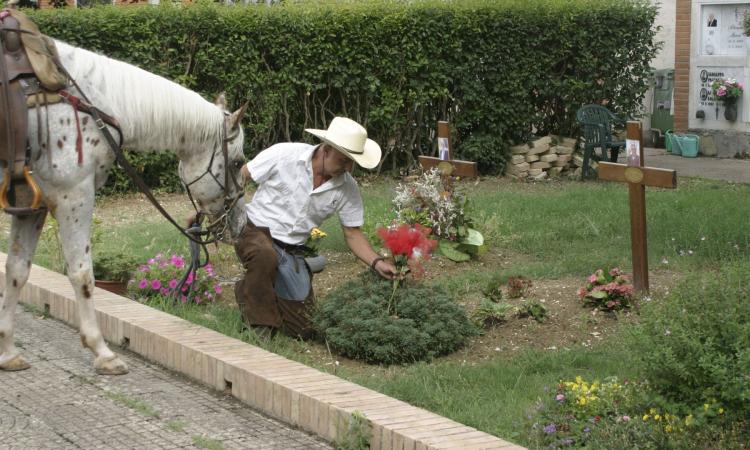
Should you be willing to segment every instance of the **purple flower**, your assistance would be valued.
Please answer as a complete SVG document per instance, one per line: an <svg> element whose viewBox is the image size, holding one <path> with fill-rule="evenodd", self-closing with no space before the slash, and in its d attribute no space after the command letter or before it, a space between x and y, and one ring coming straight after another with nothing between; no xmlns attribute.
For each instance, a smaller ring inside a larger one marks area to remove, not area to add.
<svg viewBox="0 0 750 450"><path fill-rule="evenodd" d="M138 271L141 272L148 272L150 270L149 266L145 265L140 265Z"/></svg>
<svg viewBox="0 0 750 450"><path fill-rule="evenodd" d="M583 430L584 433L588 433L590 432L590 428L589 427L585 427Z"/></svg>
<svg viewBox="0 0 750 450"><path fill-rule="evenodd" d="M149 281L146 279L144 279L140 281L138 285L139 289L146 289L149 285Z"/></svg>
<svg viewBox="0 0 750 450"><path fill-rule="evenodd" d="M543 431L548 434L551 434L556 432L556 425L553 423L551 423L543 428Z"/></svg>
<svg viewBox="0 0 750 450"><path fill-rule="evenodd" d="M151 282L151 288L154 290L158 290L161 288L161 284L160 280L156 279Z"/></svg>

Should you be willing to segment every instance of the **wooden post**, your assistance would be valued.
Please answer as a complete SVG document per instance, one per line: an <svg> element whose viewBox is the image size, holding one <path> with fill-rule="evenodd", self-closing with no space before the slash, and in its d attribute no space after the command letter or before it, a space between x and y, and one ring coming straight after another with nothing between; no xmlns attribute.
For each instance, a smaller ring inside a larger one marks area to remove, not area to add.
<svg viewBox="0 0 750 450"><path fill-rule="evenodd" d="M438 152L438 157L433 157L421 155L418 158L420 165L423 169L429 169L437 166L445 175L453 175L465 177L478 177L477 163L475 162L456 160L452 159L452 146L450 138L450 126L448 122L444 121L438 121L437 126Z"/></svg>
<svg viewBox="0 0 750 450"><path fill-rule="evenodd" d="M676 172L672 170L644 167L643 147L640 122L630 121L627 124L626 149L628 156L628 165L603 162L599 162L599 179L628 183L631 230L631 245L634 289L644 293L649 291L645 195L645 186L653 186L667 188L676 188Z"/></svg>

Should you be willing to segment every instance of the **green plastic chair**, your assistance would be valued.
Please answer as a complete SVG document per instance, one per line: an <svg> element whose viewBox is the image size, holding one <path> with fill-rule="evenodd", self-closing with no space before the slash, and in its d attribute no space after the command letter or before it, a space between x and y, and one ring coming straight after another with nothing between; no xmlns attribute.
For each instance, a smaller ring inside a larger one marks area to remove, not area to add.
<svg viewBox="0 0 750 450"><path fill-rule="evenodd" d="M616 116L604 106L592 104L582 106L577 112L576 117L578 122L582 127L584 147L583 164L583 178L587 177L589 170L589 163L592 158L597 161L604 160L611 162L616 162L618 158L620 149L625 148L625 141L618 141L614 140L613 131L615 125L620 124L624 125L626 121ZM596 148L601 148L601 157L596 157L594 150Z"/></svg>

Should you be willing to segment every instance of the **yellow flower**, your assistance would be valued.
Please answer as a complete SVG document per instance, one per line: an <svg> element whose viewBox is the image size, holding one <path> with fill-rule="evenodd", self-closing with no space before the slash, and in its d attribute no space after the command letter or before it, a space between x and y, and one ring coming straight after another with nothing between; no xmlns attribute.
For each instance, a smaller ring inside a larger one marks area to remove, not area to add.
<svg viewBox="0 0 750 450"><path fill-rule="evenodd" d="M647 414L645 414L642 419L645 423L646 420L647 422L649 418L649 415Z"/></svg>
<svg viewBox="0 0 750 450"><path fill-rule="evenodd" d="M722 408L720 407L718 411L720 413L718 414L723 414L724 412L724 408Z"/></svg>
<svg viewBox="0 0 750 450"><path fill-rule="evenodd" d="M709 407L709 403L708 405L707 403L703 405L703 407L704 411L708 411Z"/></svg>
<svg viewBox="0 0 750 450"><path fill-rule="evenodd" d="M321 239L326 237L327 235L326 233L318 228L313 228L310 233L310 237L313 239Z"/></svg>
<svg viewBox="0 0 750 450"><path fill-rule="evenodd" d="M655 415L659 412L654 408L650 408L649 413L649 414L654 415Z"/></svg>
<svg viewBox="0 0 750 450"><path fill-rule="evenodd" d="M580 398L579 396L577 403L582 406L585 406L587 401L585 397L581 396Z"/></svg>
<svg viewBox="0 0 750 450"><path fill-rule="evenodd" d="M661 420L661 416L658 414L657 413L654 417L654 418L656 421L660 421Z"/></svg>
<svg viewBox="0 0 750 450"><path fill-rule="evenodd" d="M666 427L664 428L667 433L671 433L673 430L672 426L670 425L666 425L668 426L664 426Z"/></svg>
<svg viewBox="0 0 750 450"><path fill-rule="evenodd" d="M694 420L692 413L685 418L685 424L686 426L690 426L693 424Z"/></svg>

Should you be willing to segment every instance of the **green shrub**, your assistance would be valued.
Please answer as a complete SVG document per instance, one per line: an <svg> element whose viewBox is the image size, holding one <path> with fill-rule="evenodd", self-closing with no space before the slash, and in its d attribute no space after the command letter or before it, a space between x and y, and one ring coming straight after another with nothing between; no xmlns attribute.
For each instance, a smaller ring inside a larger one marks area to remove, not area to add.
<svg viewBox="0 0 750 450"><path fill-rule="evenodd" d="M455 351L463 344L466 338L476 334L476 330L469 321L464 309L455 303L441 287L417 283L402 283L394 293L391 281L380 279L368 272L332 291L320 304L313 318L314 326L321 338L325 339L333 350L345 356L370 363L397 364L426 360ZM387 315L386 310L392 293L398 305L397 315Z"/></svg>
<svg viewBox="0 0 750 450"><path fill-rule="evenodd" d="M437 120L451 120L456 157L476 160L484 173L503 171L508 144L529 140L531 133L575 135L575 112L582 104L609 101L608 107L622 116L636 114L646 90L651 61L658 46L654 41L656 7L640 0L546 0L378 1L289 2L271 7L226 7L200 2L190 6L163 4L146 8L94 8L28 11L43 33L124 60L178 82L210 99L223 90L235 108L246 99L252 100L246 116L246 150L249 156L278 141L312 139L303 133L304 128L325 128L333 115L347 115L367 125L369 136L385 147L385 168L396 171L406 165L415 166L417 155L436 153L435 133Z"/></svg>
<svg viewBox="0 0 750 450"><path fill-rule="evenodd" d="M750 415L750 300L750 263L743 262L724 267L716 273L707 273L684 282L665 300L648 305L641 323L633 332L634 343L644 364L645 376L656 391L671 401L694 407L717 402L726 408L727 414L745 418Z"/></svg>

